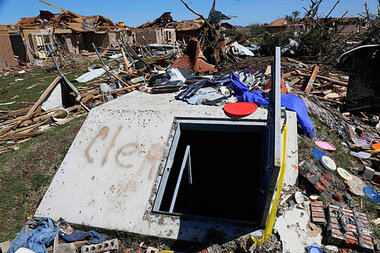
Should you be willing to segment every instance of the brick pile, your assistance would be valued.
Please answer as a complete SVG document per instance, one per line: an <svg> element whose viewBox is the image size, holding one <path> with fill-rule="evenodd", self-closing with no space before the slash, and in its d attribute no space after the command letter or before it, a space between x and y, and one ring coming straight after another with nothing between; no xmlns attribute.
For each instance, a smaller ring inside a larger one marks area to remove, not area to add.
<svg viewBox="0 0 380 253"><path fill-rule="evenodd" d="M341 196L338 192L336 188L330 183L326 175L327 174L322 173L316 168L314 164L305 162L300 165L300 169L299 171L302 176L308 181L327 199L333 201L343 201L342 197Z"/></svg>
<svg viewBox="0 0 380 253"><path fill-rule="evenodd" d="M311 213L311 221L316 224L323 226L325 226L326 225L326 221L323 206L323 202L321 201L312 201L310 205Z"/></svg>
<svg viewBox="0 0 380 253"><path fill-rule="evenodd" d="M366 216L364 213L356 212L355 210L351 210L347 208L343 208L339 206L339 203L335 203L329 205L327 212L328 216L327 231L327 239L328 243L343 247L356 248L364 250L372 251L374 248L370 232L368 221Z"/></svg>

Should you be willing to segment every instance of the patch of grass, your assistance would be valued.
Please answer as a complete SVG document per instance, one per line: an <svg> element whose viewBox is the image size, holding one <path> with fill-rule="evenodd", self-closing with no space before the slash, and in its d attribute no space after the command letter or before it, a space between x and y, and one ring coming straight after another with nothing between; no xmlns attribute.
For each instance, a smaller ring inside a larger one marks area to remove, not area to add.
<svg viewBox="0 0 380 253"><path fill-rule="evenodd" d="M71 144L84 121L85 117L79 117L61 126L55 128L20 145L19 150L11 152L4 156L0 157L0 241L12 240L21 229L28 217L33 215L39 203L47 189L56 171L59 167Z"/></svg>
<svg viewBox="0 0 380 253"><path fill-rule="evenodd" d="M59 74L58 71L53 71L46 74L46 68L34 68L31 72L20 74L14 73L7 76L3 75L0 78L0 89L3 88L7 91L2 93L0 99L0 103L12 102L14 101L15 103L8 105L0 105L0 111L5 110L14 110L26 107L31 104L35 103L44 91ZM87 71L83 66L79 66L75 69L63 69L62 72L68 80L72 81L77 77ZM79 83L72 83L78 87ZM24 79L17 82L16 79Z"/></svg>

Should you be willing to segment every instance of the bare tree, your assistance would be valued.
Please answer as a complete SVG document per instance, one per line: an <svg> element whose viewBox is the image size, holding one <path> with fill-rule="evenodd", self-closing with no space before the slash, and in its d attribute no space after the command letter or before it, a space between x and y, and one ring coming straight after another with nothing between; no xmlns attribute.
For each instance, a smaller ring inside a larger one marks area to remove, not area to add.
<svg viewBox="0 0 380 253"><path fill-rule="evenodd" d="M180 0L185 6L188 9L193 13L201 18L205 22L206 26L202 32L200 42L202 51L203 51L205 56L210 63L217 65L220 61L220 56L222 52L219 44L223 39L221 32L221 21L217 24L212 23L209 19L205 18L202 14L192 9L184 0ZM215 10L216 0L214 0L212 5L211 10Z"/></svg>

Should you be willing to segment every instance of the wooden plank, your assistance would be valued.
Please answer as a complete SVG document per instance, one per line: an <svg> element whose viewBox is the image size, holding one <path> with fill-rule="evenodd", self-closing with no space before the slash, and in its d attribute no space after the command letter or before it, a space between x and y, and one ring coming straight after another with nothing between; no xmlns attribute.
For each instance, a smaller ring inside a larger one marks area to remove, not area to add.
<svg viewBox="0 0 380 253"><path fill-rule="evenodd" d="M113 73L103 66L102 66L105 71L106 69L107 74L108 73L121 82L126 86L127 86L126 88L128 89L130 85L123 80L118 76ZM132 89L128 90L131 91L132 91Z"/></svg>
<svg viewBox="0 0 380 253"><path fill-rule="evenodd" d="M60 80L62 76L58 76L48 87L43 93L38 100L32 107L26 115L16 124L11 127L0 130L0 136L13 129L18 127L22 122L31 118L34 114L37 109L46 97L56 86Z"/></svg>
<svg viewBox="0 0 380 253"><path fill-rule="evenodd" d="M121 42L119 39L118 43L119 41L119 47L120 45L121 52L123 56L123 59L125 64L125 68L128 72L130 69L131 64L128 60L123 47Z"/></svg>
<svg viewBox="0 0 380 253"><path fill-rule="evenodd" d="M81 102L80 103L80 104L85 110L89 112L91 110Z"/></svg>
<svg viewBox="0 0 380 253"><path fill-rule="evenodd" d="M129 54L130 54L134 57L132 58L139 59L139 56L137 54L128 43L125 43L126 50L128 50Z"/></svg>
<svg viewBox="0 0 380 253"><path fill-rule="evenodd" d="M304 91L306 92L304 93L309 93L311 90L313 86L313 84L316 78L317 74L319 70L319 66L317 65L315 65L315 66L308 82L306 87Z"/></svg>
<svg viewBox="0 0 380 253"><path fill-rule="evenodd" d="M84 103L85 103L89 100L93 98L95 96L92 94L91 94L87 95L87 96L83 98L81 102Z"/></svg>
<svg viewBox="0 0 380 253"><path fill-rule="evenodd" d="M348 86L348 83L343 81L338 80L333 78L325 77L326 76L317 75L316 78L319 79L330 82L334 84L335 84L346 87ZM301 72L302 71L296 70L296 74L300 76L308 77L312 76L310 74L306 74Z"/></svg>

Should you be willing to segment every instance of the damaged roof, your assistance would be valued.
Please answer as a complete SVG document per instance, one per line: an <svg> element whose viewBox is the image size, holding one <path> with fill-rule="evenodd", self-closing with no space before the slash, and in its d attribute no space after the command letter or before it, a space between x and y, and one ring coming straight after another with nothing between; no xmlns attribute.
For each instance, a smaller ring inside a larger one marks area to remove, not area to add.
<svg viewBox="0 0 380 253"><path fill-rule="evenodd" d="M186 20L180 21L177 23L176 30L179 31L187 31L200 29L204 24L205 23L203 19L199 18L195 18L197 19L190 20Z"/></svg>
<svg viewBox="0 0 380 253"><path fill-rule="evenodd" d="M35 17L31 17L21 18L21 20L14 25L17 27L25 28L28 27L52 27L60 29L64 29L68 28L76 32L86 32L91 31L95 32L100 31L105 31L110 28L114 28L117 26L111 20L105 17L100 15L84 16L75 13L52 5L52 6L57 8L61 10L61 13L54 14L48 11L40 10L40 14ZM47 3L43 2L49 5L51 5Z"/></svg>
<svg viewBox="0 0 380 253"><path fill-rule="evenodd" d="M171 15L171 12L164 12L163 14L152 22L149 21L137 27L136 28L136 29L153 28L172 27L174 27L176 22L174 20Z"/></svg>

